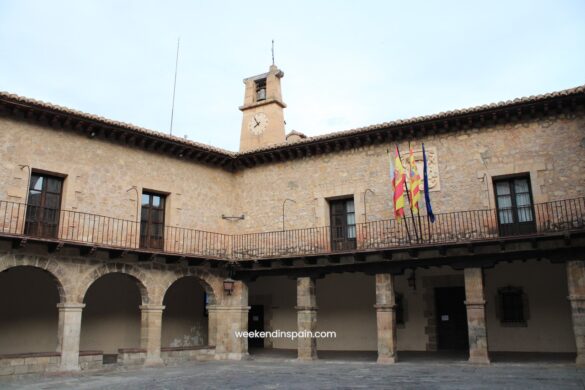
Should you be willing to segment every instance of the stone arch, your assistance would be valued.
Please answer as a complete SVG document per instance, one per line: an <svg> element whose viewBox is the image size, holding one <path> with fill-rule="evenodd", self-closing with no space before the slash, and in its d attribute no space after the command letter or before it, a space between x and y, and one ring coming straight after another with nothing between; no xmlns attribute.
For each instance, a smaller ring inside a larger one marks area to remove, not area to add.
<svg viewBox="0 0 585 390"><path fill-rule="evenodd" d="M150 289L151 283L146 273L142 269L130 264L118 263L101 264L87 273L85 275L80 281L78 285L76 297L79 302L83 302L85 295L92 284L102 276L113 273L121 273L132 277L132 279L136 284L140 292L142 304L149 304L151 301L150 294L151 296Z"/></svg>
<svg viewBox="0 0 585 390"><path fill-rule="evenodd" d="M15 267L30 267L40 269L48 274L55 283L59 294L60 303L66 303L71 301L71 297L68 295L71 289L68 281L66 269L56 261L50 258L46 258L41 256L27 255L4 255L0 257L0 272L2 272Z"/></svg>
<svg viewBox="0 0 585 390"><path fill-rule="evenodd" d="M161 304L161 305L168 290L174 283L184 278L193 277L197 279L209 297L211 306L221 303L221 289L222 279L205 271L196 269L195 270L185 269L178 269L171 273L171 276L167 278L163 281L161 290L157 297L157 304Z"/></svg>

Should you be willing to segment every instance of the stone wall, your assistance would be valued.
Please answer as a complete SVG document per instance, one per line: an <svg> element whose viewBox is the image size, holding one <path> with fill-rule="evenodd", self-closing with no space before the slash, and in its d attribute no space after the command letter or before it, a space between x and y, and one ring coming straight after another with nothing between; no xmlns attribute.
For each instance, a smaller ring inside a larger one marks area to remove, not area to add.
<svg viewBox="0 0 585 390"><path fill-rule="evenodd" d="M200 165L155 153L118 145L98 139L93 139L67 131L61 131L3 118L0 122L0 184L0 200L24 203L28 184L28 168L21 169L18 165L27 165L32 168L65 175L62 203L63 209L101 215L135 221L137 217L137 196L134 190L127 191L135 185L139 195L145 189L167 193L167 199L165 221L168 226L178 226L201 230L229 232L232 225L221 218L221 214L232 215L233 211L231 205L234 181L229 173L223 170Z"/></svg>
<svg viewBox="0 0 585 390"><path fill-rule="evenodd" d="M187 361L205 361L214 359L215 349L207 347L166 347L161 349L161 358L165 364L170 365Z"/></svg>
<svg viewBox="0 0 585 390"><path fill-rule="evenodd" d="M5 375L18 375L35 373L54 372L59 370L59 367L61 358L59 353L53 352L47 352L43 353L32 353L22 354L0 355L0 376Z"/></svg>
<svg viewBox="0 0 585 390"><path fill-rule="evenodd" d="M365 198L368 220L389 219L392 211L388 151L394 144L377 145L249 168L234 174L218 169L75 134L3 118L0 122L0 142L3 158L0 164L0 200L24 202L29 170L18 165L66 175L62 208L110 216L132 221L136 219L136 192L131 187L136 186L138 192L148 189L167 193L166 225L229 233L273 231L282 229L282 206L285 199L293 199L285 205L285 229L292 229L329 225L327 199L342 196L353 196L356 204L356 220L364 222L364 196L369 188ZM430 162L433 179L431 187L433 206L436 213L490 208L494 207L492 177L516 173L529 173L535 202L540 202L582 196L585 190L585 178L579 173L585 170L585 150L582 145L585 134L585 119L582 113L571 117L555 117L515 124L454 132L412 140L420 164L420 143L424 142L431 156ZM245 220L231 221L221 219L222 215L245 215ZM400 142L404 160L408 153L408 142Z"/></svg>
<svg viewBox="0 0 585 390"><path fill-rule="evenodd" d="M434 153L439 183L432 188L431 197L435 213L491 208L495 207L492 181L493 177L517 173L529 173L535 203L582 196L585 192L585 176L579 174L585 171L585 148L581 145L585 135L585 119L582 115L576 118L553 118L491 128L466 130L413 140L413 146L418 153L421 142ZM364 195L367 189L374 190L366 195L368 220L389 219L392 211L388 150L393 143L310 157L283 163L271 164L245 170L236 174L237 214L246 214L246 220L236 222L240 232L274 231L282 229L282 203L288 197L297 203L287 202L285 208L285 220L286 230L329 225L328 205L326 199L344 196L354 196L357 222L364 222ZM402 142L398 145L405 161L408 153L408 142Z"/></svg>

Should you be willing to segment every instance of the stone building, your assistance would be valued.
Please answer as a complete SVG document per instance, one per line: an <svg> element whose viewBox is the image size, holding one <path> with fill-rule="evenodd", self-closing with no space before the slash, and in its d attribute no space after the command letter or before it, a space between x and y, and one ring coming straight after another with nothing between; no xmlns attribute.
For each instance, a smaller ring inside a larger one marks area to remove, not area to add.
<svg viewBox="0 0 585 390"><path fill-rule="evenodd" d="M486 363L499 352L571 354L578 364L585 364L585 87L473 108L381 124L314 137L294 131L286 135L280 81L284 73L273 65L267 73L246 79L240 150L236 153L8 93L0 93L0 367L0 374L97 369L110 365L168 364L183 360L247 358L248 347L297 350L299 360L318 359L320 351L376 351L379 364L399 361L402 351L468 350L469 362ZM405 154L412 143L417 164L422 163L421 143L425 142L429 163L429 188L436 220L431 224L425 213L398 222L393 218L388 152L396 143ZM336 338L238 338L235 331L336 331Z"/></svg>

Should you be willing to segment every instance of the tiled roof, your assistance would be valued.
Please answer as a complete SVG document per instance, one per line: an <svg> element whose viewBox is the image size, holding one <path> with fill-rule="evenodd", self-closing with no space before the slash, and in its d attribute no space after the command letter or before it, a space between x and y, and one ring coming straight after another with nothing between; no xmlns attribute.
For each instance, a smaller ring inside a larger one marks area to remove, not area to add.
<svg viewBox="0 0 585 390"><path fill-rule="evenodd" d="M578 87L545 94L537 95L468 108L443 112L431 115L414 117L408 119L385 122L368 126L340 131L317 136L302 138L296 141L278 144L240 153L234 152L162 133L126 123L112 120L91 114L37 100L24 97L18 95L0 91L0 100L16 105L21 105L26 108L34 108L50 110L65 116L74 116L80 119L97 122L103 125L110 126L134 132L161 140L192 147L229 158L236 158L240 156L248 156L258 152L275 151L282 148L329 141L351 136L363 134L382 129L389 129L409 125L413 125L430 121L443 120L469 114L479 114L483 112L494 111L521 105L543 102L573 95L585 94L585 85ZM294 131L288 134L303 134Z"/></svg>
<svg viewBox="0 0 585 390"><path fill-rule="evenodd" d="M161 132L148 129L123 122L113 120L99 116L34 99L29 98L6 92L0 91L0 100L7 100L13 103L18 103L27 106L33 106L36 108L47 109L65 115L72 115L87 120L98 122L102 124L132 131L140 134L174 142L225 155L231 157L235 157L236 153L223 149L192 141L183 138L170 135Z"/></svg>
<svg viewBox="0 0 585 390"><path fill-rule="evenodd" d="M399 126L410 125L428 121L446 119L457 116L468 114L478 113L484 111L511 107L517 105L533 103L552 99L560 97L585 93L585 85L573 88L544 94L518 98L511 100L494 103L461 109L448 111L430 115L413 117L412 118L380 123L362 127L329 133L322 135L309 137L291 142L293 144L298 145L320 141L332 140L338 138L365 133L374 130L384 129ZM275 150L292 144L289 142L255 149L246 152L246 154L250 154L261 151Z"/></svg>

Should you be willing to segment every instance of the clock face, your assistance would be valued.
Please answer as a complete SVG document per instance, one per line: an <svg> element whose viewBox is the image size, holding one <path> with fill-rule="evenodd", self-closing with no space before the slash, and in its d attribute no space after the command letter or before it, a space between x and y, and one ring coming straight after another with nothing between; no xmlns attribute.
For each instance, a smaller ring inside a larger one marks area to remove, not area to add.
<svg viewBox="0 0 585 390"><path fill-rule="evenodd" d="M268 121L267 115L262 112L258 112L260 113L255 113L250 119L248 125L250 132L254 134L255 135L259 135L261 134L265 131Z"/></svg>

